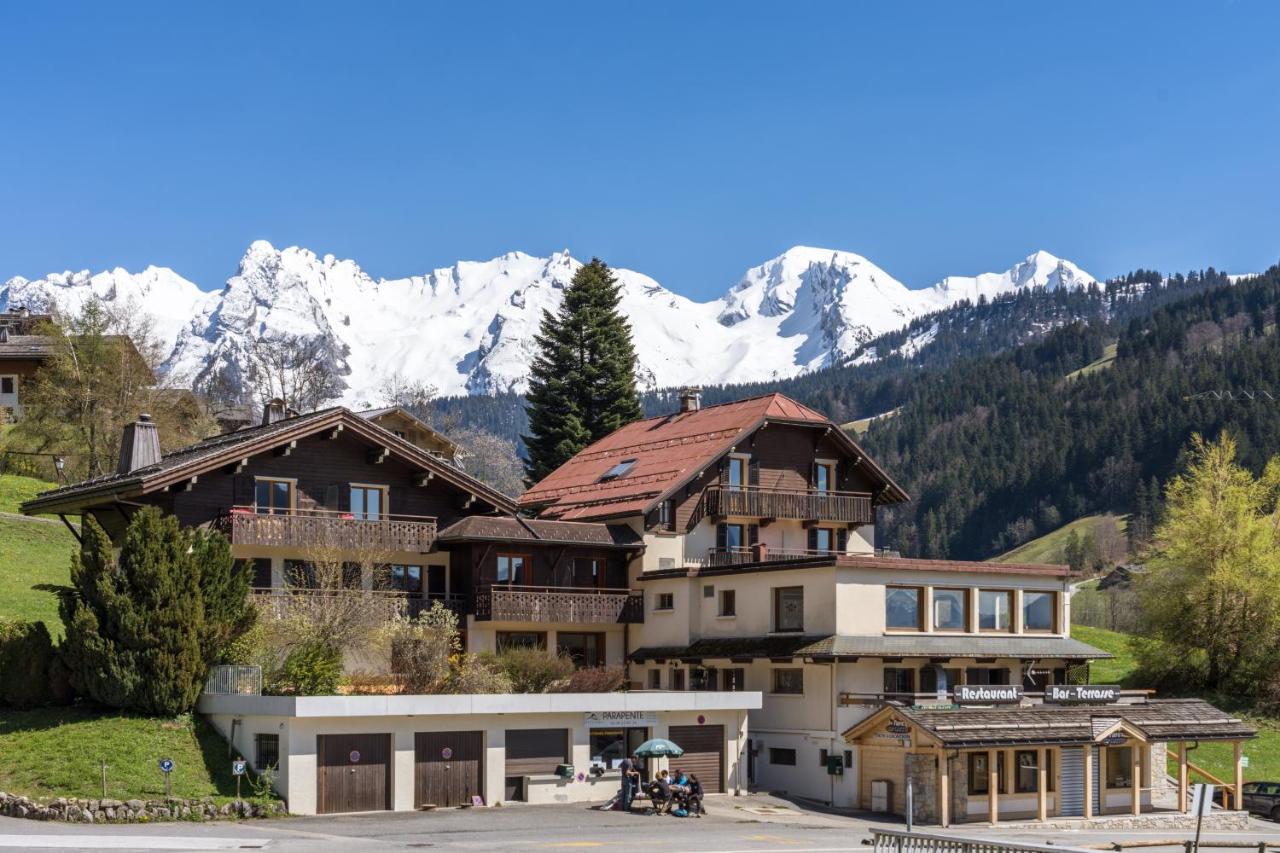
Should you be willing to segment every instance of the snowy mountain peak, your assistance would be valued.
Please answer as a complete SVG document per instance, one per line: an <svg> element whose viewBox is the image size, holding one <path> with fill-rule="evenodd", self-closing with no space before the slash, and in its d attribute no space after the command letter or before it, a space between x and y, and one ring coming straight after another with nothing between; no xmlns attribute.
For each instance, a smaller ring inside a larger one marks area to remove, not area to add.
<svg viewBox="0 0 1280 853"><path fill-rule="evenodd" d="M192 383L219 371L242 375L251 343L260 336L298 335L320 339L326 358L346 382L346 404L379 403L378 389L393 375L432 384L443 394L523 391L543 310L554 312L580 263L567 249L543 258L514 250L487 261L463 261L404 279L372 279L355 261L294 246L278 249L264 239L251 243L222 290L210 294L165 267L148 267L141 272L59 273L34 281L15 276L0 287L0 305L57 306L73 311L91 297L149 313L168 356L165 367L173 381ZM843 362L874 337L962 299L990 298L1025 287L1081 287L1095 281L1073 264L1040 250L1003 273L948 277L929 288L914 291L860 254L816 247L796 246L750 269L719 299L699 303L675 293L643 273L618 268L622 310L632 321L640 382L649 387L769 380Z"/></svg>

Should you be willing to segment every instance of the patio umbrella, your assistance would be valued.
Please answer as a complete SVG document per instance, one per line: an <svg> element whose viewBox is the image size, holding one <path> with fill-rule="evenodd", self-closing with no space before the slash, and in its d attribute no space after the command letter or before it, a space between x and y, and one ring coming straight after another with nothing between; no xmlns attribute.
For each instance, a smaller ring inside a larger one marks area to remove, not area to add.
<svg viewBox="0 0 1280 853"><path fill-rule="evenodd" d="M634 751L638 757L645 758L668 757L681 757L685 751L673 742L662 738L654 738L644 742Z"/></svg>

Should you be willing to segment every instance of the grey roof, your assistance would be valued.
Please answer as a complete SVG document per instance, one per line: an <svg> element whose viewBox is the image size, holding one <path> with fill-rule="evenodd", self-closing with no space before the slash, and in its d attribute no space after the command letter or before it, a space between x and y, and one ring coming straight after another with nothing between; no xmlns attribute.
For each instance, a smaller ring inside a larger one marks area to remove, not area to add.
<svg viewBox="0 0 1280 853"><path fill-rule="evenodd" d="M42 359L51 356L53 352L52 340L47 336L41 335L21 335L11 334L6 342L0 343L0 359Z"/></svg>
<svg viewBox="0 0 1280 853"><path fill-rule="evenodd" d="M512 516L477 516L463 518L441 531L438 537L439 541L519 541L548 544L582 545L612 548L637 548L643 545L643 538L627 525L582 522L569 522L519 518Z"/></svg>
<svg viewBox="0 0 1280 853"><path fill-rule="evenodd" d="M1024 744L1088 744L1096 742L1100 734L1120 719L1142 731L1149 741L1248 739L1256 736L1256 731L1241 720L1199 699L1166 699L1142 703L1099 706L1072 706L1038 705L1007 707L920 709L889 705L885 708L924 730L950 748ZM864 725L860 723L846 731L846 735Z"/></svg>
<svg viewBox="0 0 1280 853"><path fill-rule="evenodd" d="M1052 659L1080 660L1110 658L1110 654L1070 638L1017 635L983 636L880 635L862 636L836 635L771 635L761 637L702 638L686 646L655 646L638 648L630 656L633 661L668 659L766 658L795 657L830 659L849 657L985 658Z"/></svg>

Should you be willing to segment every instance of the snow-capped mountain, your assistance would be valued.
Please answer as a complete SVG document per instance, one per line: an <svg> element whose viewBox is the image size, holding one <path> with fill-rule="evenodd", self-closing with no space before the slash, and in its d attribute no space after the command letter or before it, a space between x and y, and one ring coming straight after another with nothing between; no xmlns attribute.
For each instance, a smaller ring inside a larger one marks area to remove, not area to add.
<svg viewBox="0 0 1280 853"><path fill-rule="evenodd" d="M10 305L77 307L91 296L149 314L168 358L164 366L173 379L188 385L224 368L234 375L242 371L252 339L287 334L320 338L325 355L345 379L347 404L376 403L379 389L392 375L432 384L443 394L523 391L543 310L554 311L580 263L566 251L545 259L515 252L484 262L463 262L410 278L374 280L355 263L295 247L279 250L262 240L252 244L221 291L208 293L169 269L149 267L141 272L63 273L32 281L16 277L0 286L0 310ZM867 259L852 252L798 246L748 271L721 299L700 303L674 293L643 273L618 268L622 309L632 322L642 384L648 387L757 381L785 377L847 360L868 340L963 299L989 298L1025 287L1081 287L1095 280L1069 262L1039 251L1005 272L949 277L927 288L912 290Z"/></svg>

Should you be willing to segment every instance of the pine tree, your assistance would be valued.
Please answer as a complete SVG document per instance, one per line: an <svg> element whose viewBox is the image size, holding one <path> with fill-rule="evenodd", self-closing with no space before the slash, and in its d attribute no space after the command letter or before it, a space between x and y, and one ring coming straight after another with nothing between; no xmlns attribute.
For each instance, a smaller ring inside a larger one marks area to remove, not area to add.
<svg viewBox="0 0 1280 853"><path fill-rule="evenodd" d="M74 688L101 704L169 717L192 710L215 654L250 626L246 569L235 567L222 534L183 530L172 516L163 516L155 507L138 511L127 528L118 556L109 537L91 517L85 516L83 553L72 563L72 587L60 602L66 635L61 648Z"/></svg>
<svg viewBox="0 0 1280 853"><path fill-rule="evenodd" d="M545 477L583 448L642 415L635 383L635 353L629 324L619 310L619 285L606 264L595 258L576 272L557 313L544 312L537 343L539 351L532 364L528 395L529 435L524 437L528 453L525 476L531 484Z"/></svg>

